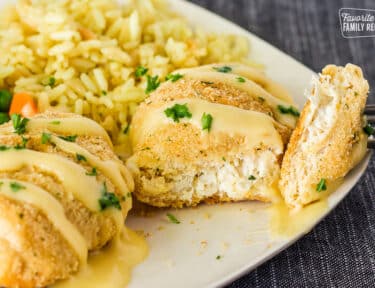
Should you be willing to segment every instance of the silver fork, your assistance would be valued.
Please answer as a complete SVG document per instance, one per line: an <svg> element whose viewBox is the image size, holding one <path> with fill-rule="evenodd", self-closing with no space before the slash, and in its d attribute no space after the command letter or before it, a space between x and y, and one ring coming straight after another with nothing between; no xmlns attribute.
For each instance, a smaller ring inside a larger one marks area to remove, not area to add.
<svg viewBox="0 0 375 288"><path fill-rule="evenodd" d="M375 104L369 104L367 105L366 105L364 113L367 117L367 121L370 126L374 124L375 124ZM373 149L375 149L375 135L371 135L368 140L368 148Z"/></svg>

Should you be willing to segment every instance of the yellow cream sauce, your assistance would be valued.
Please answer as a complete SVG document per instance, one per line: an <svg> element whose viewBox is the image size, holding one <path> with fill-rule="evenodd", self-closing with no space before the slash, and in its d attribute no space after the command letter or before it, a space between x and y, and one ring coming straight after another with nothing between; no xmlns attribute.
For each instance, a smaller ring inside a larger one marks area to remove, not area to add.
<svg viewBox="0 0 375 288"><path fill-rule="evenodd" d="M132 131L132 138L133 144L144 142L146 136L152 134L159 126L164 124L173 123L173 120L165 115L164 111L176 104L186 104L193 117L180 119L180 123L191 123L201 128L201 118L204 113L209 114L213 117L210 133L215 133L219 131L228 133L229 135L238 134L246 136L247 146L251 148L261 144L262 143L271 149L276 153L280 154L283 152L284 146L280 135L276 129L274 120L269 116L263 113L242 109L198 99L178 99L180 100L171 101L162 106L149 111L144 116L141 127L137 127L136 131ZM208 133L201 129L203 134Z"/></svg>
<svg viewBox="0 0 375 288"><path fill-rule="evenodd" d="M176 73L185 74L183 73L196 70L205 71L216 71L213 69L220 67L227 66L231 68L230 74L235 74L239 76L244 77L254 82L259 85L272 95L278 98L291 104L294 104L293 100L286 89L281 85L275 82L264 74L264 72L258 69L250 67L246 65L238 63L222 63L218 64L212 64L196 67L194 68L182 69L175 72Z"/></svg>
<svg viewBox="0 0 375 288"><path fill-rule="evenodd" d="M24 202L34 206L44 213L54 226L65 238L78 255L82 264L85 264L87 259L87 245L83 237L78 230L66 217L63 207L59 201L46 191L37 186L30 183L8 179L0 179L0 194L14 200ZM11 188L12 183L16 183L24 188L22 188L15 192Z"/></svg>
<svg viewBox="0 0 375 288"><path fill-rule="evenodd" d="M124 228L121 234L117 237L105 248L89 256L88 263L85 267L82 267L78 273L67 280L57 283L50 287L57 288L124 288L129 283L132 269L146 258L148 254L148 245L143 237L128 229Z"/></svg>
<svg viewBox="0 0 375 288"><path fill-rule="evenodd" d="M0 194L14 200L27 203L32 205L44 213L55 227L67 241L78 255L82 264L78 273L68 280L61 282L51 287L99 287L124 288L129 281L132 268L143 260L148 254L147 244L144 239L124 226L124 219L131 206L131 197L130 193L134 187L133 181L126 167L118 160L102 160L77 144L63 140L51 134L49 141L59 149L75 157L78 153L85 158L85 164L94 168L108 178L125 200L122 204L122 211L113 207L100 211L99 199L103 192L103 184L94 176L87 175L88 169L74 161L60 155L47 153L26 149L15 149L11 148L0 152L0 171L15 172L26 167L35 167L47 174L55 176L71 199L77 199L89 209L98 213L103 213L114 218L118 226L118 235L103 249L90 254L85 239L78 229L67 219L62 204L48 192L31 183L10 179L0 179ZM33 134L46 132L67 135L89 135L102 137L110 143L109 137L101 127L93 121L81 118L60 118L52 119L34 118L27 124L27 131ZM16 192L12 190L11 185L15 182L23 187ZM3 134L13 133L12 127L8 127L0 129Z"/></svg>
<svg viewBox="0 0 375 288"><path fill-rule="evenodd" d="M288 126L293 128L295 127L297 118L289 114L283 114L278 108L279 105L286 107L293 105L293 103L276 97L272 95L262 88L262 87L250 80L243 82L239 82L238 79L239 76L235 74L217 72L212 69L207 70L207 69L194 68L190 69L177 70L177 72L182 74L185 79L192 79L202 81L213 82L217 82L225 84L235 88L239 90L243 91L252 96L256 99L260 97L263 98L273 111L277 120L281 123Z"/></svg>
<svg viewBox="0 0 375 288"><path fill-rule="evenodd" d="M342 178L334 181L327 181L327 191L316 192L314 193L319 193L319 199L316 201L301 208L296 209L292 209L286 205L280 194L278 200L268 208L270 215L270 226L272 237L287 237L289 238L300 234L301 233L308 233L314 226L319 219L326 214L329 209L328 200L328 196L338 188L344 180Z"/></svg>

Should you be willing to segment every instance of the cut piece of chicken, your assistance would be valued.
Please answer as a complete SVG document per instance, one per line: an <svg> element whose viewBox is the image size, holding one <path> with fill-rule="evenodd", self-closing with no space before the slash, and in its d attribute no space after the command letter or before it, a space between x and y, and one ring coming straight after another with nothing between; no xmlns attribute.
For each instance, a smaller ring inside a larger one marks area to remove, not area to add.
<svg viewBox="0 0 375 288"><path fill-rule="evenodd" d="M138 200L154 206L163 207L194 206L201 202L216 202L250 200L271 201L275 198L281 159L292 128L279 120L267 99L250 91L238 89L232 82L220 81L222 73L213 71L215 77L202 79L185 77L187 73L178 81L165 83L141 104L133 118L130 135L134 153L127 163L135 179L135 194ZM251 86L275 99L254 82ZM212 122L209 128L204 127L207 121ZM246 76L230 75L237 82L236 78ZM202 73L198 66L197 73ZM245 82L252 82L246 77Z"/></svg>
<svg viewBox="0 0 375 288"><path fill-rule="evenodd" d="M314 78L308 101L303 110L296 128L293 133L282 163L280 189L287 204L291 207L301 207L326 196L327 188L339 179L345 176L365 155L367 148L367 136L363 130L364 123L363 114L369 88L368 82L364 79L360 68L348 63L344 68L331 65L326 66L318 78Z"/></svg>
<svg viewBox="0 0 375 288"><path fill-rule="evenodd" d="M20 118L13 123L8 123L0 126L0 263L0 287L44 287L58 280L68 278L85 264L88 252L101 248L120 232L132 201L128 194L133 188L134 184L130 175L126 168L114 154L108 136L104 130L92 120L71 114L53 113L46 113L33 118L28 122Z"/></svg>

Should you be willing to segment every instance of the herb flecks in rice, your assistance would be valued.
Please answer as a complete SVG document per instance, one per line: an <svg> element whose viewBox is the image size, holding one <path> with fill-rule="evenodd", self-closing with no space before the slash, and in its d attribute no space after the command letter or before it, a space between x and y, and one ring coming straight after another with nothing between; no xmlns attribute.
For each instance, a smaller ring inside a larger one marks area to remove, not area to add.
<svg viewBox="0 0 375 288"><path fill-rule="evenodd" d="M142 5L135 9L131 4L121 6L114 0L104 1L100 0L82 1L66 0L62 6L60 1L43 1L27 1L24 8L32 9L7 9L7 15L0 15L3 21L2 27L13 27L0 29L2 37L0 41L2 48L0 62L0 74L4 76L1 83L7 83L2 89L28 92L37 98L38 108L41 113L53 106L54 110L61 110L87 116L100 123L110 134L116 146L126 143L128 137L122 137L124 129L134 113L138 104L147 97L146 92L151 92L158 86L158 82L170 75L174 75L169 81L179 80L175 70L211 63L242 61L248 54L248 41L244 37L229 35L216 35L211 33L197 32L181 17L170 11L168 5L163 5L158 1L152 1L153 13ZM147 76L154 77L158 74L158 79L150 78L150 88L146 90ZM54 19L43 17L49 11L54 11ZM17 19L26 19L30 19L26 25L21 25ZM15 41L18 35L23 35L22 41ZM62 23L56 24L56 18L61 19ZM174 26L172 30L162 28Z"/></svg>

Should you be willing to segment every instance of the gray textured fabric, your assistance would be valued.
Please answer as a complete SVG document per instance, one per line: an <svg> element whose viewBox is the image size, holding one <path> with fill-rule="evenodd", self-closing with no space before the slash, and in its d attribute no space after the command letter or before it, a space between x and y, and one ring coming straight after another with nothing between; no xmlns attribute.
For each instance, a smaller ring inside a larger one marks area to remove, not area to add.
<svg viewBox="0 0 375 288"><path fill-rule="evenodd" d="M348 196L333 212L310 233L288 249L244 277L231 284L229 288L246 287L375 287L375 160L373 156L368 170ZM375 87L375 38L349 39L342 38L339 29L338 8L345 7L375 9L375 0L346 0L342 1L294 0L190 0L236 23L259 36L316 71L320 71L325 64L332 63L341 65L350 62L360 65L363 69L371 87ZM375 103L375 93L371 93L369 103Z"/></svg>

